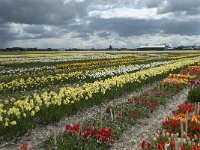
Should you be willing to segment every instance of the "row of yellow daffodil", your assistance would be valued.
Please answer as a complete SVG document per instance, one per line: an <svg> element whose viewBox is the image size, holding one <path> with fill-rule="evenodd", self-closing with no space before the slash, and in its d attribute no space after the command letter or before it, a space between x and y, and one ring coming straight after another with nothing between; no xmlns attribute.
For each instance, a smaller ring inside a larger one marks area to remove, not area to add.
<svg viewBox="0 0 200 150"><path fill-rule="evenodd" d="M13 80L17 82L18 81L22 79L20 78L24 78L21 80L24 80L30 77L35 79L36 77L40 77L45 76L45 77L49 74L54 74L54 76L57 76L59 74L66 74L66 75L70 73L77 72L75 71L69 72L71 71L69 71L64 68L65 69L46 69L48 70L44 69L44 70L42 69L38 71L28 71L12 73L6 74L2 74L0 77L0 81L3 81L5 85L6 84L10 84L8 82L14 81ZM106 67L106 66L102 68L97 68L91 69L89 73L93 73L106 70L113 70L122 68L130 66L128 65L120 65L118 66L110 66ZM87 69L87 67L85 71L89 70Z"/></svg>
<svg viewBox="0 0 200 150"><path fill-rule="evenodd" d="M125 57L127 58L125 58L110 60L111 62L110 64L104 63L107 61L103 60L94 60L87 62L79 62L66 64L63 65L67 67L64 67L64 70L59 69L55 69L57 68L56 66L53 70L49 69L48 69L48 65L47 68L47 69L42 69L46 67L44 65L40 70L39 68L41 67L36 67L36 70L38 71L34 71L34 67L30 68L32 70L28 72L29 68L19 68L12 70L11 68L11 73L7 73L9 74L5 73L10 71L9 70L5 72L4 74L0 76L0 82L2 78L4 82L8 80L11 81L9 78L15 79L13 78L19 78L18 75L19 75L21 79L21 77L26 78L30 77L31 76L35 77L37 76L41 76L44 72L44 74L48 74L53 72L54 75L57 71L58 74L61 74L62 72L79 70L85 68L83 69L88 69L99 68L99 66L106 68L106 67L110 67L110 65L121 65L125 63L126 64L127 59L135 59L135 58L128 57L130 58ZM152 60L158 59L156 56L155 58L145 59L145 61L154 61ZM141 62L140 58L139 61L134 61L134 63L139 63ZM122 60L125 60L125 62L122 61L121 63L117 62ZM53 66L49 66L51 69L52 67ZM97 63L96 65L93 64ZM107 62L109 62L108 59ZM116 63L114 62L115 60L116 62ZM16 64L18 63L16 62L15 62ZM28 62L26 63L31 63L29 62ZM75 67L76 65L77 67L77 68ZM60 65L63 66L62 64ZM93 65L91 66L92 63ZM69 67L72 66L74 67ZM23 71L26 70L28 71ZM188 54L187 56L189 56ZM1 70L0 72L2 72ZM27 72L27 76L26 74ZM32 63L31 64L32 66ZM28 67L28 64L27 65ZM85 66L86 65L88 66Z"/></svg>
<svg viewBox="0 0 200 150"><path fill-rule="evenodd" d="M6 92L13 92L21 90L33 89L41 87L44 87L48 85L52 85L64 83L74 83L78 81L86 80L86 78L89 79L91 79L89 75L97 72L108 71L108 70L111 71L116 69L120 69L122 68L132 66L130 65L122 65L118 66L111 66L100 68L83 71L78 71L67 73L61 73L67 71L64 69L56 69L52 71L51 70L43 72L40 74L38 71L37 73L31 72L25 72L21 74L12 74L9 76L10 75L3 76L5 75L0 76L0 81L3 79L4 82L0 83L0 91L5 93ZM54 73L57 72L59 72L57 74L53 75L49 75L47 76L42 74ZM13 80L9 80L15 78L13 77L18 78ZM36 75L36 74L40 76L38 78ZM23 78L19 78L19 76L20 75L20 77L24 77ZM5 81L8 80L8 82ZM30 76L32 75L33 77Z"/></svg>
<svg viewBox="0 0 200 150"><path fill-rule="evenodd" d="M0 65L7 65L5 66L11 65L22 64L20 63L27 64L36 62L55 62L53 63L60 62L64 62L79 61L98 60L104 60L115 59L119 59L125 57L131 57L135 56L132 54L126 55L128 54L121 54L115 55L104 53L97 53L91 54L93 53L87 54L83 54L79 53L77 56L77 53L47 53L35 54L31 53L29 54L22 54L18 55L18 54L13 57L13 55L7 55L5 54L0 56L1 60L0 58ZM37 64L36 65L37 67Z"/></svg>
<svg viewBox="0 0 200 150"><path fill-rule="evenodd" d="M118 63L122 65L122 64L126 64L137 61L138 62L144 61L147 59L142 58L126 57L124 58L115 59L109 60L100 60L96 61L82 62L71 63L65 64L59 64L58 67L61 68L70 68L68 69L75 68L83 68L81 67L85 68L86 66L88 67L100 65L111 65L118 64Z"/></svg>
<svg viewBox="0 0 200 150"><path fill-rule="evenodd" d="M69 82L73 80L74 77L77 81L77 77L80 78L85 78L83 71L75 71L77 72L72 72L68 74L63 74L65 73L60 74L52 75L45 76L32 78L30 77L27 79L22 78L10 81L11 82L5 83L0 83L0 91L3 92L7 92L9 91L14 92L18 90L32 89L34 88L43 87L49 85L55 84L56 82L61 83L68 81Z"/></svg>
<svg viewBox="0 0 200 150"><path fill-rule="evenodd" d="M67 73L60 73L58 74L38 77L28 77L27 79L25 78L19 78L18 74L14 77L18 77L18 78L8 82L4 82L0 83L0 91L8 92L9 91L14 92L18 90L32 89L40 87L43 87L48 85L52 85L64 83L74 83L83 80L87 78L87 75L102 71L107 70L111 71L112 70L118 69L131 66L132 65L119 65L121 66L116 66L100 68L89 70L82 71L78 71ZM6 75L7 78L6 79L5 76L1 76L0 79L6 80L8 78L11 77L13 78L13 74L12 76ZM61 70L58 69L53 71L53 72L60 71L64 72L66 70ZM24 76L30 76L29 72L24 74L22 75ZM47 74L47 72L44 73ZM49 72L51 72L50 70ZM33 75L35 76L35 74Z"/></svg>
<svg viewBox="0 0 200 150"><path fill-rule="evenodd" d="M120 59L116 59L116 60L111 60L112 62L108 63L110 60L94 60L78 62L68 62L67 64L63 64L69 67L59 67L59 64L58 66L59 68L53 66L49 66L49 67L50 68L54 67L54 70L48 69L48 66L46 66L47 70L42 68L46 68L45 67L44 65L40 70L40 67L36 67L36 71L34 71L34 67L30 68L31 71L29 71L29 68L18 68L10 71L11 73L6 73L11 69L6 70L0 77L0 81L2 80L4 83L8 81L11 81L15 78L17 78L19 80L18 78L27 78L32 76L34 78L42 75L46 76L46 74L60 74L68 72L80 71L80 69L83 70L94 69L105 68L111 67L112 69L115 65L116 67L121 66L124 64L128 64L128 62L124 62ZM138 59L138 61L134 61L134 65L136 63L140 63L142 59ZM123 58L124 61L127 61L127 59ZM119 62L118 61L119 60L122 62L121 63ZM15 65L18 64L16 61ZM0 90L1 88L2 84L1 86L0 84ZM0 73L2 72L4 71L0 71ZM132 59L136 60L135 58ZM148 61L147 59L146 61ZM151 61L153 61L152 59ZM55 63L54 65L56 65ZM27 65L28 67L28 64ZM27 71L24 71L25 70ZM19 76L21 77L18 77ZM11 80L10 79L11 77Z"/></svg>
<svg viewBox="0 0 200 150"><path fill-rule="evenodd" d="M173 55L169 55L168 58L173 59L177 59L189 57L196 57L200 56L200 54L199 53L196 53L192 54L179 54Z"/></svg>
<svg viewBox="0 0 200 150"><path fill-rule="evenodd" d="M109 57L109 59L112 57L117 58L129 56L133 56L135 54L133 53L129 53L125 54L125 53L114 55L102 52L103 53L91 53L93 52L84 53L78 52L80 53L74 52L76 53L70 52L61 52L57 51L59 52L42 52L44 53L38 52L40 53L34 52L26 52L14 53L14 55L12 51L12 53L6 53L1 55L0 58L32 58L49 57L53 57L70 56L78 56L76 55L90 57L90 56L94 57L96 56L100 58L101 56L101 58L105 58L105 59Z"/></svg>
<svg viewBox="0 0 200 150"><path fill-rule="evenodd" d="M7 131L14 128L16 130L23 125L25 129L26 124L31 124L29 123L23 123L23 120L27 117L31 118L38 117L42 117L49 121L60 118L67 112L74 111L73 108L74 106L77 109L83 107L80 105L90 105L90 103L94 101L94 102L99 103L99 101L104 99L110 95L117 94L122 91L131 88L136 87L132 85L143 84L148 80L151 79L157 80L159 76L163 76L165 74L184 67L190 65L200 62L200 58L195 58L191 59L187 59L175 62L176 63L164 65L159 67L151 68L134 73L126 74L109 79L98 81L91 83L84 84L83 87L71 88L68 87L62 88L57 92L45 92L40 95L36 94L32 96L26 97L28 98L22 100L18 100L12 103L7 101L0 105L0 133L3 134L10 133L12 131L13 134L15 132L12 130L9 132Z"/></svg>
<svg viewBox="0 0 200 150"><path fill-rule="evenodd" d="M155 58L151 57L150 58L140 57L123 57L125 58L120 58L108 60L100 60L85 62L79 62L63 64L58 64L57 67L62 68L67 68L71 69L76 68L85 68L85 66L91 67L99 65L107 65L114 64L112 65L120 63L121 64L125 64L133 62L137 61L135 62L138 62L149 61L153 59L161 59L158 57L153 57ZM181 54L183 55L178 54L180 55L166 56L161 58L163 59L174 60L183 58L192 57L196 57L200 56L200 54Z"/></svg>

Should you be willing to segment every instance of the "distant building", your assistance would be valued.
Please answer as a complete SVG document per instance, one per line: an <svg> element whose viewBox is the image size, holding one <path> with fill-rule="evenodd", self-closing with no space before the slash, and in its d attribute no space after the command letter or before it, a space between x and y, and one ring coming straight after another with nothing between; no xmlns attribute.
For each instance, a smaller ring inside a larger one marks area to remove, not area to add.
<svg viewBox="0 0 200 150"><path fill-rule="evenodd" d="M111 45L109 46L109 50L112 50L113 49Z"/></svg>
<svg viewBox="0 0 200 150"><path fill-rule="evenodd" d="M139 48L136 49L138 50L166 50L170 47L166 45L149 45L147 46L142 46Z"/></svg>

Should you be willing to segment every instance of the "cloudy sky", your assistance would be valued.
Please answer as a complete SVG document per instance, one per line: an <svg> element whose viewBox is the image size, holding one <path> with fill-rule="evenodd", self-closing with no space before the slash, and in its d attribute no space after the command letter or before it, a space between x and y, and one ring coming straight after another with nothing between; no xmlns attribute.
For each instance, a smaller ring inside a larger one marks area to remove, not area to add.
<svg viewBox="0 0 200 150"><path fill-rule="evenodd" d="M183 45L200 45L200 0L0 0L0 48L17 46L24 47L31 47L46 48L50 47L55 48L107 48L110 44L114 47L124 47L133 48L148 44L150 45L166 43L172 46Z"/></svg>

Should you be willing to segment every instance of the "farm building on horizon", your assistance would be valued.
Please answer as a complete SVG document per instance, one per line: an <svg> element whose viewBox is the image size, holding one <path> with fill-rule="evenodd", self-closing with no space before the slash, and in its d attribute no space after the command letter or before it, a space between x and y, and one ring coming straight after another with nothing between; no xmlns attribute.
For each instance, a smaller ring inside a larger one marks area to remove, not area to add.
<svg viewBox="0 0 200 150"><path fill-rule="evenodd" d="M150 45L146 46L142 46L139 48L136 49L138 50L166 50L170 48L168 45Z"/></svg>

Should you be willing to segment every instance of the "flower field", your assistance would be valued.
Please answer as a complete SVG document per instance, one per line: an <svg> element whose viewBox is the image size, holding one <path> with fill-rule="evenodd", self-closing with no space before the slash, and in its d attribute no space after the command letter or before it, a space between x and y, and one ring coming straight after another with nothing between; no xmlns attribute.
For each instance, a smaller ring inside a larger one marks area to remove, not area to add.
<svg viewBox="0 0 200 150"><path fill-rule="evenodd" d="M168 52L164 53L136 53L132 52L128 53L66 53L62 52L48 53L25 53L6 53L0 57L0 144L9 149L40 149L42 144L43 149L116 149L116 144L120 142L122 137L141 120L149 119L153 121L152 114L156 114L157 110L161 107L165 107L177 95L182 93L186 88L190 90L187 101L183 104L177 105L171 116L166 116L162 121L160 119L161 129L158 128L156 133L152 133L152 137L141 141L141 143L135 143L135 145L139 145L137 149L192 149L196 150L200 149L200 115L199 85L200 71L200 53L189 54L185 53L172 53ZM32 137L35 130L41 132L45 132L41 129L51 127L53 123L53 126L49 135L41 139L40 144L29 138L30 142L26 142L26 135ZM76 122L72 121L65 121L73 117L78 118L78 113L90 112L95 106L96 110L90 113L90 117L84 116ZM59 127L60 122L64 123L63 130L56 133L52 131ZM141 93L137 95L125 96L130 93L141 89ZM10 143L14 140L16 141L14 146ZM117 102L122 96L123 100ZM144 88L148 85L149 89Z"/></svg>
<svg viewBox="0 0 200 150"><path fill-rule="evenodd" d="M199 150L200 148L200 104L199 99L200 97L198 97L198 102L194 102L190 97L196 97L195 93L191 93L193 94L189 94L188 99L185 103L185 104L178 105L176 110L173 111L171 116L166 116L166 117L162 122L162 127L155 135L151 143L148 141L142 141L141 144L141 148L144 149L168 149L195 150ZM186 85L191 84L191 92L192 90L193 92L194 88L199 88L198 85L199 79L197 80L191 80L190 83L188 81L189 77L194 78L198 76L199 76L200 71L199 73L200 66L191 66L193 67L189 67L186 69L181 71L181 76L180 74L174 75L172 77L180 80L175 84L181 85L179 84L184 84ZM164 84L169 83L168 81L164 80ZM200 95L199 91L197 91L197 95ZM171 78L172 74L168 77ZM174 81L171 82L174 84ZM187 77L187 82L186 80Z"/></svg>

